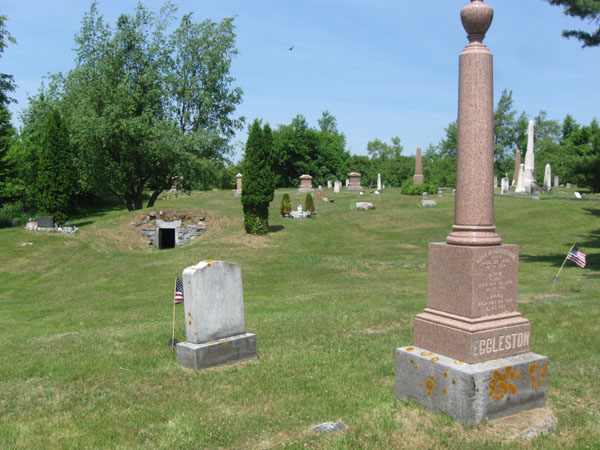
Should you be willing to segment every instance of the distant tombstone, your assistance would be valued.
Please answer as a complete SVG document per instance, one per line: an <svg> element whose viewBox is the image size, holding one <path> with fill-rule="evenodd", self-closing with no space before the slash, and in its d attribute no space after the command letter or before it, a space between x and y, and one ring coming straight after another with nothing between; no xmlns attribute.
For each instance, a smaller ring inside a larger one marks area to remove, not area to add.
<svg viewBox="0 0 600 450"><path fill-rule="evenodd" d="M502 178L501 181L501 195L506 195L509 193L510 185L509 179L507 175L506 177Z"/></svg>
<svg viewBox="0 0 600 450"><path fill-rule="evenodd" d="M518 182L519 175L521 162L521 153L518 149L515 153L515 167L514 171L513 178L512 186L516 187Z"/></svg>
<svg viewBox="0 0 600 450"><path fill-rule="evenodd" d="M438 198L443 198L443 192L441 188L438 188Z"/></svg>
<svg viewBox="0 0 600 450"><path fill-rule="evenodd" d="M382 190L381 175L382 174L378 174L377 179L377 191L381 191Z"/></svg>
<svg viewBox="0 0 600 450"><path fill-rule="evenodd" d="M331 189L332 188L332 184L331 180L328 180L327 183L327 188Z"/></svg>
<svg viewBox="0 0 600 450"><path fill-rule="evenodd" d="M316 190L315 197L315 201L323 201L323 190L321 186L318 186L320 187Z"/></svg>
<svg viewBox="0 0 600 450"><path fill-rule="evenodd" d="M346 179L345 183L345 187L348 188L350 180L348 179Z"/></svg>
<svg viewBox="0 0 600 450"><path fill-rule="evenodd" d="M559 177L560 176L556 175L554 177L554 187L557 188L559 187Z"/></svg>
<svg viewBox="0 0 600 450"><path fill-rule="evenodd" d="M416 152L415 169L415 170L413 178L413 184L418 185L419 185L423 184L424 180L424 178L422 170L422 162L421 147L418 147Z"/></svg>
<svg viewBox="0 0 600 450"><path fill-rule="evenodd" d="M352 172L348 175L348 179L347 190L352 191L358 191L362 190L362 187L360 182L361 174L356 172Z"/></svg>
<svg viewBox="0 0 600 450"><path fill-rule="evenodd" d="M495 190L498 186L498 180L496 176L495 175L493 179L493 184Z"/></svg>
<svg viewBox="0 0 600 450"><path fill-rule="evenodd" d="M517 180L517 185L515 191L515 193L525 194L526 193L525 184L525 165L521 163L519 173Z"/></svg>
<svg viewBox="0 0 600 450"><path fill-rule="evenodd" d="M575 197L578 199L582 199L582 197L580 193L578 192L574 192Z"/></svg>
<svg viewBox="0 0 600 450"><path fill-rule="evenodd" d="M571 183L566 183L566 187L567 189L571 189Z"/></svg>
<svg viewBox="0 0 600 450"><path fill-rule="evenodd" d="M236 191L234 197L237 198L241 197L242 189L242 174L240 173L239 172L236 176L237 185L236 187Z"/></svg>
<svg viewBox="0 0 600 450"><path fill-rule="evenodd" d="M341 181L335 181L334 185L334 189L333 193L336 194L340 192Z"/></svg>
<svg viewBox="0 0 600 450"><path fill-rule="evenodd" d="M372 203L370 202L356 202L355 205L355 209L358 210L364 210L375 209Z"/></svg>
<svg viewBox="0 0 600 450"><path fill-rule="evenodd" d="M428 192L423 192L422 197L423 200L428 200Z"/></svg>
<svg viewBox="0 0 600 450"><path fill-rule="evenodd" d="M550 164L546 164L543 182L543 190L546 192L550 193L552 189L551 178L551 166Z"/></svg>
<svg viewBox="0 0 600 450"><path fill-rule="evenodd" d="M54 217L52 216L37 216L37 227L40 228L54 228Z"/></svg>
<svg viewBox="0 0 600 450"><path fill-rule="evenodd" d="M299 177L300 181L300 185L298 191L299 192L314 192L314 188L312 186L312 176L305 174Z"/></svg>
<svg viewBox="0 0 600 450"><path fill-rule="evenodd" d="M186 337L186 342L176 344L178 364L195 369L200 369L218 365L253 359L257 359L256 334L246 333L245 327L243 293L241 266L221 261L207 260L186 268L183 272Z"/></svg>

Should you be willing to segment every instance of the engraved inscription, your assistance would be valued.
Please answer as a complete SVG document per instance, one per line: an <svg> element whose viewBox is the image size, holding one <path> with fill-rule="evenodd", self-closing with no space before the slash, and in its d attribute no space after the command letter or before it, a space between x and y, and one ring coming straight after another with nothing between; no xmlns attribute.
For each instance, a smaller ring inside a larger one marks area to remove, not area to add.
<svg viewBox="0 0 600 450"><path fill-rule="evenodd" d="M482 312L490 314L506 310L507 306L506 303L514 300L507 295L507 289L513 285L513 279L506 279L506 270L510 264L514 264L516 257L514 253L501 247L488 250L477 258L477 264L484 274L477 286L480 293L481 297L477 305Z"/></svg>
<svg viewBox="0 0 600 450"><path fill-rule="evenodd" d="M473 341L473 356L490 354L513 349L520 349L529 347L530 335L529 331L497 336Z"/></svg>

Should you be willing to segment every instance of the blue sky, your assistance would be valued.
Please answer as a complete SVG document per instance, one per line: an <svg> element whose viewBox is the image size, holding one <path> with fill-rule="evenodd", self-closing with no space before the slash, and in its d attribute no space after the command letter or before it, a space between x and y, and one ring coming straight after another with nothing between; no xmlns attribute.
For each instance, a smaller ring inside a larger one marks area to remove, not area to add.
<svg viewBox="0 0 600 450"><path fill-rule="evenodd" d="M297 114L303 114L313 126L326 109L338 119L338 128L346 135L349 150L354 154L365 154L368 141L378 138L387 142L393 136L400 136L407 155L414 154L417 146L425 148L443 137L445 127L457 117L458 56L468 42L458 16L466 0L178 0L178 16L193 11L197 21L208 18L217 21L234 15L239 53L233 62L232 74L244 92L243 102L236 112L250 120L260 118L275 126L289 122ZM587 124L595 117L600 118L600 48L582 49L578 41L561 38L561 29L588 28L586 23L564 16L561 9L540 0L488 0L495 11L494 21L484 42L494 54L495 72L495 102L504 88L512 89L516 109L534 117L542 109L552 118L562 120L568 112L579 122ZM18 86L15 96L19 103L10 107L16 124L18 112L27 104L27 95L36 94L45 73L68 72L74 66L73 37L92 1L72 0L0 0L0 14L8 15L7 28L19 44L7 47L0 61L1 71L13 75ZM113 23L120 13L132 13L138 0L99 0L99 8L108 22ZM147 0L143 3L155 12L163 4L162 0ZM246 137L245 129L236 138L241 148ZM242 153L238 150L234 160Z"/></svg>

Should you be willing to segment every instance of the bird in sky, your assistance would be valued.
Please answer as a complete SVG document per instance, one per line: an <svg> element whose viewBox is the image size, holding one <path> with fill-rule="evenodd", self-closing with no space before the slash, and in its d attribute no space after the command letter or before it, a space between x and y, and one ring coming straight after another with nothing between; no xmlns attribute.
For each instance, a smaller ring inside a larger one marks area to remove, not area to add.
<svg viewBox="0 0 600 450"><path fill-rule="evenodd" d="M294 47L294 45L292 45L289 49L289 51L292 51Z"/></svg>

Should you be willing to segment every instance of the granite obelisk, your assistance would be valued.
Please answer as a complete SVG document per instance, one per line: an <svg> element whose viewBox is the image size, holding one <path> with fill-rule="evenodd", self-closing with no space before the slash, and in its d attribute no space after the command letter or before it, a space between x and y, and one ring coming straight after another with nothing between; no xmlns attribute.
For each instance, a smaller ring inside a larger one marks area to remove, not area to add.
<svg viewBox="0 0 600 450"><path fill-rule="evenodd" d="M517 310L518 272L518 245L503 244L494 226L493 153L493 56L482 42L493 18L493 9L481 0L471 0L470 4L462 9L461 18L470 43L460 56L457 146L457 179L454 224L445 242L429 244L429 286L428 307L414 319L414 345L396 349L396 398L414 398L429 409L444 411L467 425L473 425L486 420L545 405L548 358L529 352L530 324Z"/></svg>
<svg viewBox="0 0 600 450"><path fill-rule="evenodd" d="M423 184L424 180L424 178L422 170L422 160L421 147L418 147L416 151L415 170L413 178L413 184L418 185L419 185Z"/></svg>
<svg viewBox="0 0 600 450"><path fill-rule="evenodd" d="M520 150L517 149L515 153L515 165L512 186L516 187L518 182L519 175L521 163L521 154Z"/></svg>
<svg viewBox="0 0 600 450"><path fill-rule="evenodd" d="M530 120L528 127L528 141L526 154L525 159L524 184L526 194L534 194L537 190L537 185L535 169L534 150L534 122Z"/></svg>

